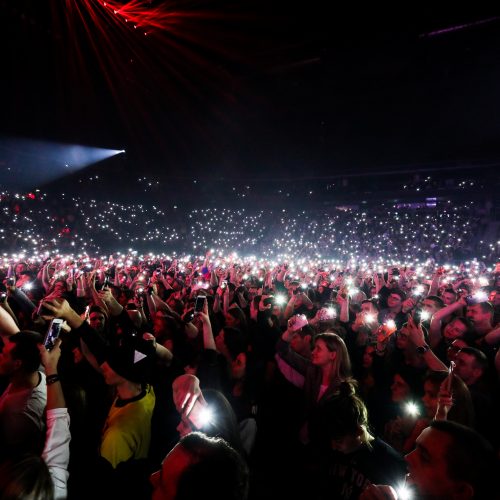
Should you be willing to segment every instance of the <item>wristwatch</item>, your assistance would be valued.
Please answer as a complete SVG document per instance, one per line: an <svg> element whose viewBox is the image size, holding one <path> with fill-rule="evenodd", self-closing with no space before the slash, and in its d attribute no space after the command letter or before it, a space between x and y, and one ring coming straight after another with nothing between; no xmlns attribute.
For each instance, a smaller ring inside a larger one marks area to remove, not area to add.
<svg viewBox="0 0 500 500"><path fill-rule="evenodd" d="M416 347L416 352L421 355L423 355L427 352L429 351L430 347L426 344L419 346Z"/></svg>

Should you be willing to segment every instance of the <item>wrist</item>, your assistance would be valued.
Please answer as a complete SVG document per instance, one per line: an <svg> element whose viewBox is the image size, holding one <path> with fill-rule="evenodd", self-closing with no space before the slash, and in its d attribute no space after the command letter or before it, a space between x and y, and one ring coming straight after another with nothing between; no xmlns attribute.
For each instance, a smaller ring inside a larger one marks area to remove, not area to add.
<svg viewBox="0 0 500 500"><path fill-rule="evenodd" d="M56 373L52 373L54 374L46 375L46 384L47 386L60 381L59 375Z"/></svg>

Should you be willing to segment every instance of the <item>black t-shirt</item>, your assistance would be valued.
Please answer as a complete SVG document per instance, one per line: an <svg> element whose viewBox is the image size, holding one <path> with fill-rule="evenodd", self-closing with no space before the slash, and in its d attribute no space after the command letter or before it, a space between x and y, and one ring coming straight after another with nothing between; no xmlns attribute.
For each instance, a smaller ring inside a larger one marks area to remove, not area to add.
<svg viewBox="0 0 500 500"><path fill-rule="evenodd" d="M357 499L365 488L371 484L385 484L395 487L404 480L406 469L405 461L399 453L379 438L375 438L371 443L371 448L365 445L351 454L346 454L332 450L328 457L325 465L324 480L319 498L323 500L332 499Z"/></svg>

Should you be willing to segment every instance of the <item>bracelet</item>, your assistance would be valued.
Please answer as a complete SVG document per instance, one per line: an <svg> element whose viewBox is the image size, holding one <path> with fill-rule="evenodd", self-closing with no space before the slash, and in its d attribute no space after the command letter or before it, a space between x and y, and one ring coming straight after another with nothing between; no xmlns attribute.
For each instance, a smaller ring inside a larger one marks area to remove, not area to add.
<svg viewBox="0 0 500 500"><path fill-rule="evenodd" d="M60 381L60 378L58 374L53 374L46 377L46 385L50 385L59 381Z"/></svg>

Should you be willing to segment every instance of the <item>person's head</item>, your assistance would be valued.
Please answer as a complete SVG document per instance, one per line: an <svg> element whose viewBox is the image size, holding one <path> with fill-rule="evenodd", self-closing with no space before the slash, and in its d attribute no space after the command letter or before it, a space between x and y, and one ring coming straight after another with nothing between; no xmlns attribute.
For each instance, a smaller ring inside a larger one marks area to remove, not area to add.
<svg viewBox="0 0 500 500"><path fill-rule="evenodd" d="M347 348L341 337L337 333L321 333L315 336L314 341L314 347L311 356L311 360L314 365L322 368L331 367L331 379L333 383L339 383L351 377L351 362Z"/></svg>
<svg viewBox="0 0 500 500"><path fill-rule="evenodd" d="M375 300L366 299L368 300L363 300L361 304L361 312L367 313L368 314L372 314L376 317L378 315L379 311L378 305Z"/></svg>
<svg viewBox="0 0 500 500"><path fill-rule="evenodd" d="M443 299L437 296L431 295L433 296L428 296L423 299L421 309L426 312L432 317L437 311L444 307Z"/></svg>
<svg viewBox="0 0 500 500"><path fill-rule="evenodd" d="M36 372L40 366L41 360L38 346L43 340L43 336L37 332L25 330L8 337L0 354L0 375L13 376L17 374L30 374Z"/></svg>
<svg viewBox="0 0 500 500"><path fill-rule="evenodd" d="M376 349L375 345L369 344L365 346L363 353L362 362L362 366L364 369L368 369L372 367L374 359L376 353Z"/></svg>
<svg viewBox="0 0 500 500"><path fill-rule="evenodd" d="M395 344L397 348L397 349L404 350L408 348L411 345L409 329L409 328L406 322L401 328L400 330L396 331L395 336L396 339Z"/></svg>
<svg viewBox="0 0 500 500"><path fill-rule="evenodd" d="M17 277L20 277L21 273L25 272L28 268L26 263L20 262L21 263L17 263L15 267L15 273Z"/></svg>
<svg viewBox="0 0 500 500"><path fill-rule="evenodd" d="M448 361L452 361L456 362L456 360L457 356L461 349L465 347L469 347L468 343L463 339L459 338L453 340L447 349L447 353L446 353Z"/></svg>
<svg viewBox="0 0 500 500"><path fill-rule="evenodd" d="M238 307L232 307L228 309L227 314L224 315L226 326L232 328L237 328L245 331L247 325L246 318L244 312Z"/></svg>
<svg viewBox="0 0 500 500"><path fill-rule="evenodd" d="M322 409L324 422L330 441L331 448L345 454L351 453L357 450L363 445L368 445L373 439L369 432L368 417L368 411L363 401L355 393L354 388L351 384L345 383L340 385L340 395L327 401Z"/></svg>
<svg viewBox="0 0 500 500"><path fill-rule="evenodd" d="M453 421L472 427L474 424L474 411L471 396L468 388L464 382L457 376L453 376L451 389L453 400L453 405L447 415L447 419ZM422 397L422 401L427 418L432 419L435 417L438 406L440 388L443 382L448 376L448 371L429 371L424 378L424 393Z"/></svg>
<svg viewBox="0 0 500 500"><path fill-rule="evenodd" d="M5 500L33 499L40 500L53 500L54 496L54 489L53 484L49 470L45 462L41 457L34 454L30 454L17 458L11 458L0 464L0 499Z"/></svg>
<svg viewBox="0 0 500 500"><path fill-rule="evenodd" d="M402 306L402 302L405 300L406 296L405 292L399 289L393 288L395 289L391 289L390 293L387 299L387 304L389 308L389 309L396 310L396 311L401 310Z"/></svg>
<svg viewBox="0 0 500 500"><path fill-rule="evenodd" d="M405 457L408 467L407 485L416 491L417 498L444 498L467 499L474 498L481 499L492 498L491 493L497 487L494 483L496 478L495 473L498 461L490 444L479 434L475 430L452 421L440 420L434 420L422 432L416 440L416 448Z"/></svg>
<svg viewBox="0 0 500 500"><path fill-rule="evenodd" d="M215 498L219 500L247 500L249 485L249 473L247 465L241 456L224 440L220 438L212 438L198 432L194 432L182 437L180 441L164 459L160 470L151 476L151 482L153 486L152 500L197 500L201 498Z"/></svg>
<svg viewBox="0 0 500 500"><path fill-rule="evenodd" d="M452 320L444 327L443 334L444 339L450 342L456 339L461 338L465 338L469 337L472 333L473 329L471 322L467 319L463 317L457 317Z"/></svg>
<svg viewBox="0 0 500 500"><path fill-rule="evenodd" d="M471 347L463 347L458 353L456 357L456 366L455 373L469 386L475 383L482 378L488 368L488 360L485 354L478 349Z"/></svg>
<svg viewBox="0 0 500 500"><path fill-rule="evenodd" d="M105 361L101 364L101 368L106 384L113 386L118 386L127 382L134 384L143 385L150 381L152 371L156 358L156 350L153 342L134 336L126 336L120 339L120 345L112 346L107 352Z"/></svg>
<svg viewBox="0 0 500 500"><path fill-rule="evenodd" d="M421 380L417 374L411 368L404 365L401 365L396 371L393 377L393 381L390 388L391 390L391 398L394 403L402 403L420 396L422 389L422 385Z"/></svg>
<svg viewBox="0 0 500 500"><path fill-rule="evenodd" d="M457 299L457 295L456 291L452 288L447 288L442 292L441 297L445 306L447 306L453 304Z"/></svg>
<svg viewBox="0 0 500 500"><path fill-rule="evenodd" d="M490 302L482 302L480 303L467 306L466 317L473 323L475 327L490 326L493 319L494 309Z"/></svg>
<svg viewBox="0 0 500 500"><path fill-rule="evenodd" d="M291 349L299 354L304 357L309 358L311 353L311 341L314 334L314 329L310 325L306 325L299 330L293 333L290 340L290 345Z"/></svg>
<svg viewBox="0 0 500 500"><path fill-rule="evenodd" d="M248 344L244 333L238 329L225 327L225 328L221 329L215 340L217 350L225 356L231 364L231 377L234 379L240 379L244 377L246 371L247 355Z"/></svg>
<svg viewBox="0 0 500 500"><path fill-rule="evenodd" d="M91 327L95 330L100 333L104 332L106 324L107 319L107 315L101 307L93 305L89 310L89 323Z"/></svg>

